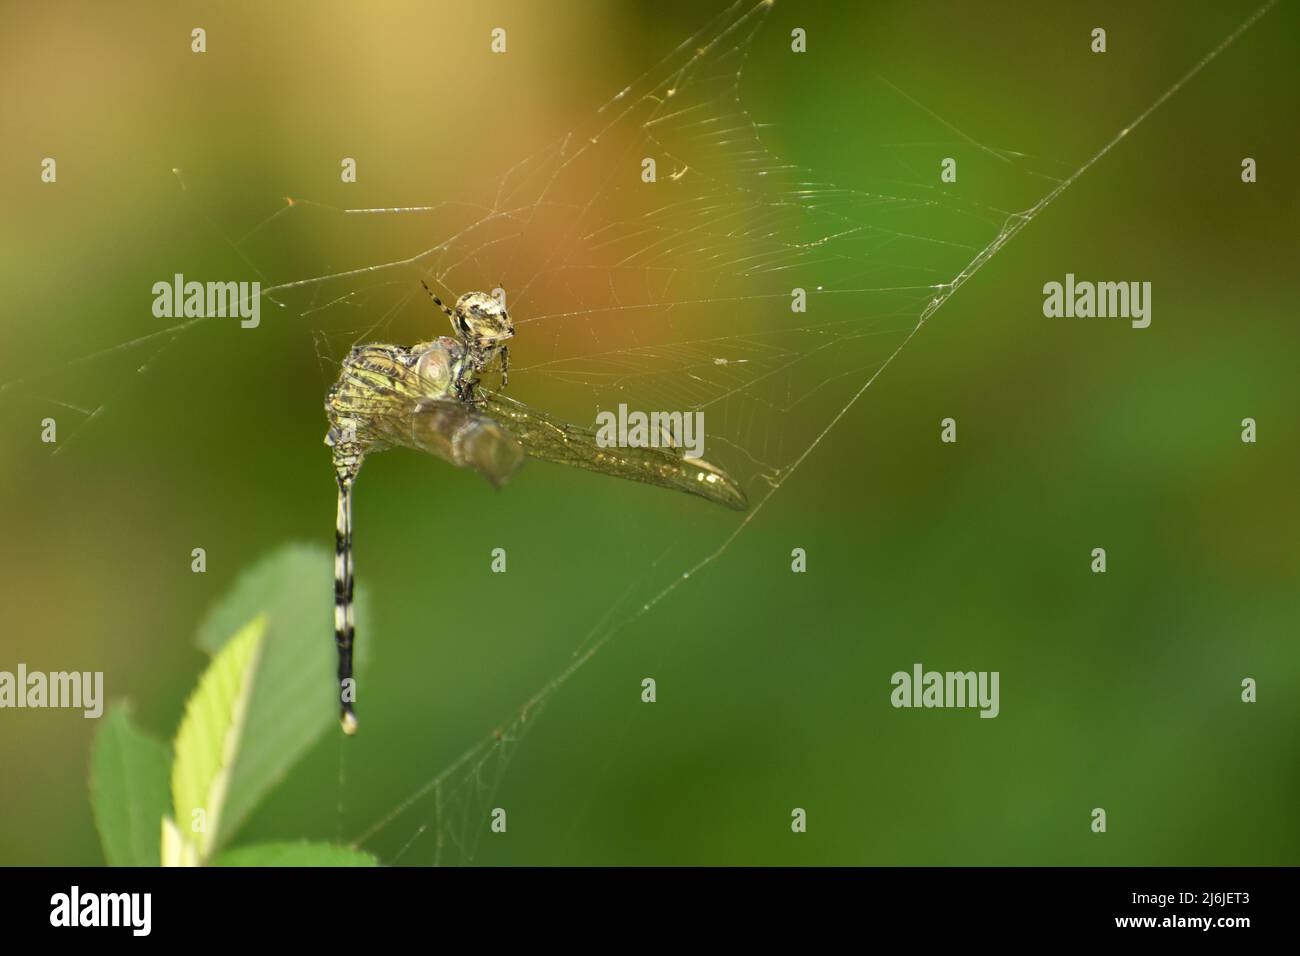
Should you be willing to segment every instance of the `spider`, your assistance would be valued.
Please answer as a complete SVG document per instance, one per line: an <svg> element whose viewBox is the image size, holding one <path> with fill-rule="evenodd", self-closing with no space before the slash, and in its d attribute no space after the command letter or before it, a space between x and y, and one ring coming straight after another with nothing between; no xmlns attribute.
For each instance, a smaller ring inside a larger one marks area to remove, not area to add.
<svg viewBox="0 0 1300 956"><path fill-rule="evenodd" d="M451 320L453 328L464 347L462 363L455 371L454 380L458 398L462 401L473 401L473 389L479 383L478 374L499 354L503 388L508 385L508 346L504 343L516 333L506 308L498 299L484 292L471 292L461 295L453 308L449 308L421 279L421 285L434 302Z"/></svg>

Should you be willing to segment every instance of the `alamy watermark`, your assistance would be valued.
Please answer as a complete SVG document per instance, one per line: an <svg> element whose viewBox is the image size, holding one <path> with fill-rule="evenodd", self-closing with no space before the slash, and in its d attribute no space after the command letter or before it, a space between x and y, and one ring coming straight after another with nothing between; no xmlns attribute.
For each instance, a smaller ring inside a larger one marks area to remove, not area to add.
<svg viewBox="0 0 1300 956"><path fill-rule="evenodd" d="M130 927L134 936L149 936L151 931L151 893L145 892L101 893L83 892L74 884L68 893L56 893L50 898L51 911L49 920L52 927Z"/></svg>
<svg viewBox="0 0 1300 956"><path fill-rule="evenodd" d="M1133 328L1148 328L1151 322L1151 282L1104 282L1076 281L1074 274L1067 272L1064 283L1049 281L1043 287L1043 314L1048 317L1097 317L1102 318L1113 317L1130 319Z"/></svg>
<svg viewBox="0 0 1300 956"><path fill-rule="evenodd" d="M202 282L185 280L182 274L176 273L171 281L158 281L151 287L154 295L153 316L160 318L190 318L239 317L241 328L256 328L260 323L261 281Z"/></svg>
<svg viewBox="0 0 1300 956"><path fill-rule="evenodd" d="M19 663L17 672L0 671L0 708L82 709L85 719L97 719L103 714L103 672L54 672L28 671L24 663Z"/></svg>
<svg viewBox="0 0 1300 956"><path fill-rule="evenodd" d="M890 699L894 708L980 708L980 718L996 718L1000 712L999 691L1000 672L994 671L941 672L924 670L921 662L916 662L911 673L904 671L895 672L890 679L894 687Z"/></svg>
<svg viewBox="0 0 1300 956"><path fill-rule="evenodd" d="M682 449L685 457L691 459L703 458L704 431L703 412L655 412L629 411L627 404L619 404L617 412L608 410L599 412L596 417L596 442L601 447L670 447Z"/></svg>

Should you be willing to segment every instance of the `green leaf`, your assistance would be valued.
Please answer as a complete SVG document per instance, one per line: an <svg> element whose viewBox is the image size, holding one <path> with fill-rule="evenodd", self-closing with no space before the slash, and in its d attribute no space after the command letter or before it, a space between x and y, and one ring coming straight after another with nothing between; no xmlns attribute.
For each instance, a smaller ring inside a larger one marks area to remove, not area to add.
<svg viewBox="0 0 1300 956"><path fill-rule="evenodd" d="M338 734L337 659L333 636L333 550L295 543L276 550L242 573L232 591L207 616L199 629L198 646L215 655L244 623L261 613L267 617L267 632L245 725L245 739L232 772L218 842L226 845L261 800L326 731ZM356 593L357 650L356 667L360 674L373 641L365 612L366 596L359 587ZM365 733L363 696L361 733Z"/></svg>
<svg viewBox="0 0 1300 956"><path fill-rule="evenodd" d="M100 724L93 744L91 758L91 802L106 861L111 866L157 866L160 858L161 820L171 810L168 784L170 756L166 745L139 730L132 723L125 705L114 705Z"/></svg>
<svg viewBox="0 0 1300 956"><path fill-rule="evenodd" d="M162 867L195 867L199 865L198 852L195 844L183 835L171 816L167 816L162 820L161 831L161 844L160 863Z"/></svg>
<svg viewBox="0 0 1300 956"><path fill-rule="evenodd" d="M368 853L345 847L329 844L299 842L295 843L270 843L232 849L221 854L211 865L217 866L248 867L366 867L379 865L377 859Z"/></svg>
<svg viewBox="0 0 1300 956"><path fill-rule="evenodd" d="M175 759L172 768L172 796L178 825L197 851L198 860L203 863L216 847L233 766L243 742L247 710L255 681L259 653L266 630L266 618L260 614L242 627L206 670L188 701L174 744ZM195 833L193 822L200 818L204 825Z"/></svg>

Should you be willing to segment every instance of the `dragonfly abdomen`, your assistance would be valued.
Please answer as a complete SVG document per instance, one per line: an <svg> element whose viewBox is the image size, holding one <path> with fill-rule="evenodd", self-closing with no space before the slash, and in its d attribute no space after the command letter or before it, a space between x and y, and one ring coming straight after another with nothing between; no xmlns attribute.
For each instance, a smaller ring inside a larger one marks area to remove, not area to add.
<svg viewBox="0 0 1300 956"><path fill-rule="evenodd" d="M358 724L353 705L355 697L355 685L353 671L353 648L355 637L353 601L354 597L354 575L353 570L351 504L353 481L340 475L338 482L338 503L336 525L336 538L334 604L335 637L338 654L338 676L340 692L340 720L343 731L349 735L355 733Z"/></svg>

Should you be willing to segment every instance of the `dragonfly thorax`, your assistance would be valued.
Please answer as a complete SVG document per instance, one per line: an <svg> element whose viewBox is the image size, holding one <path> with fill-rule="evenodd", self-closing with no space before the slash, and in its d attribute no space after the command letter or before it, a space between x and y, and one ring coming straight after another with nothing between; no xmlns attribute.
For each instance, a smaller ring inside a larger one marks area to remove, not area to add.
<svg viewBox="0 0 1300 956"><path fill-rule="evenodd" d="M441 337L433 342L416 345L409 350L409 362L417 374L422 394L428 398L465 401L474 401L481 371L499 354L499 349L478 350L455 339Z"/></svg>

